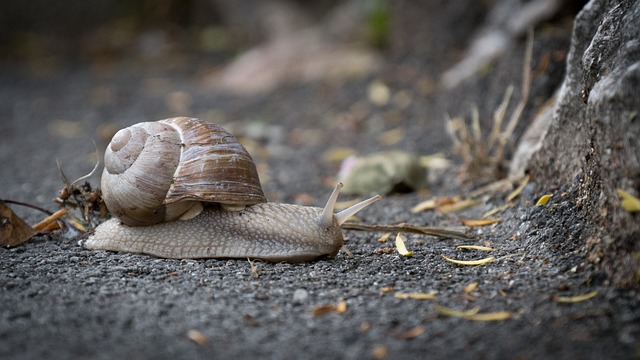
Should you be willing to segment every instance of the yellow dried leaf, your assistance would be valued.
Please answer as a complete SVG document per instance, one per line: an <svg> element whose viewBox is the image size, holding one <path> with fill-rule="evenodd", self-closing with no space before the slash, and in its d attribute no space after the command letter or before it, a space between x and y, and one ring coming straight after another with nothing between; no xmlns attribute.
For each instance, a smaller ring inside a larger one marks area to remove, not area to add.
<svg viewBox="0 0 640 360"><path fill-rule="evenodd" d="M467 310L458 310L438 305L434 305L434 308L437 313L444 316L455 317L466 317L471 316L476 314L480 311L480 307L475 307L471 309Z"/></svg>
<svg viewBox="0 0 640 360"><path fill-rule="evenodd" d="M467 249L471 250L488 251L496 251L496 249L489 247L485 246L473 245L460 245L455 248L457 249Z"/></svg>
<svg viewBox="0 0 640 360"><path fill-rule="evenodd" d="M622 206L625 211L630 212L636 212L640 211L640 199L637 198L621 189L616 190L618 194L622 199Z"/></svg>
<svg viewBox="0 0 640 360"><path fill-rule="evenodd" d="M421 202L416 205L411 209L411 213L416 213L434 209L439 205L436 198L432 198Z"/></svg>
<svg viewBox="0 0 640 360"><path fill-rule="evenodd" d="M390 286L388 286L380 288L380 292L384 294L385 293L389 293L393 291L394 291L394 287Z"/></svg>
<svg viewBox="0 0 640 360"><path fill-rule="evenodd" d="M536 203L536 205L546 205L551 197L554 195L552 194L546 194L539 198L539 199Z"/></svg>
<svg viewBox="0 0 640 360"><path fill-rule="evenodd" d="M500 217L495 219L491 219L471 220L461 220L461 223L466 226L485 226L497 223L501 221Z"/></svg>
<svg viewBox="0 0 640 360"><path fill-rule="evenodd" d="M494 257L490 257L478 260L465 261L461 260L455 260L447 257L443 255L441 255L444 259L450 262L460 265L472 266L479 265L483 265L488 263L494 260Z"/></svg>
<svg viewBox="0 0 640 360"><path fill-rule="evenodd" d="M599 291L591 291L591 292L581 295L568 297L564 296L555 296L554 295L553 300L560 303L575 303L587 300L597 296L598 292Z"/></svg>
<svg viewBox="0 0 640 360"><path fill-rule="evenodd" d="M494 215L507 209L514 206L514 204L512 203L508 203L504 205L493 209L483 214L481 218L484 219Z"/></svg>
<svg viewBox="0 0 640 360"><path fill-rule="evenodd" d="M466 316L464 318L469 320L480 321L496 321L505 320L511 318L512 314L506 311L499 311L501 312L479 313L475 314Z"/></svg>
<svg viewBox="0 0 640 360"><path fill-rule="evenodd" d="M398 253L404 256L409 257L413 255L415 253L412 251L408 251L405 245L404 237L399 233L398 233L395 240L395 243Z"/></svg>
<svg viewBox="0 0 640 360"><path fill-rule="evenodd" d="M382 243L386 243L389 238L390 238L391 234L392 233L385 233L385 234L378 238L377 241L377 242Z"/></svg>
<svg viewBox="0 0 640 360"><path fill-rule="evenodd" d="M512 192L508 195L506 199L509 201L511 201L517 197L522 191L527 184L530 178L530 177L528 174L522 181L518 187Z"/></svg>
<svg viewBox="0 0 640 360"><path fill-rule="evenodd" d="M451 204L442 205L436 208L440 213L448 213L460 211L476 206L482 203L482 200L476 199L466 199L455 202Z"/></svg>
<svg viewBox="0 0 640 360"><path fill-rule="evenodd" d="M400 299L405 299L426 300L437 300L437 296L435 294L429 293L419 293L415 292L411 293L405 293L399 292L394 294L394 297Z"/></svg>

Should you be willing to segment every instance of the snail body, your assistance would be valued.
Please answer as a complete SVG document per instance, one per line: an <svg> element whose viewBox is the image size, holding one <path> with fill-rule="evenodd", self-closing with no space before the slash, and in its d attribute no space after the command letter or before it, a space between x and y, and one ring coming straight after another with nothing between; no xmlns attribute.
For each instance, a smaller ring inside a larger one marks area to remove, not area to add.
<svg viewBox="0 0 640 360"><path fill-rule="evenodd" d="M220 127L196 119L186 118L174 118L152 123L138 124L117 133L105 152L105 169L101 183L105 203L115 217L99 225L94 232L84 243L85 248L140 253L167 258L255 258L270 261L306 261L325 256L334 256L343 247L344 239L340 226L348 217L381 198L375 196L336 214L333 211L342 184L337 185L324 208L266 202L251 157L237 140ZM151 157L150 163L143 163L147 157ZM170 154L163 153L167 148Z"/></svg>

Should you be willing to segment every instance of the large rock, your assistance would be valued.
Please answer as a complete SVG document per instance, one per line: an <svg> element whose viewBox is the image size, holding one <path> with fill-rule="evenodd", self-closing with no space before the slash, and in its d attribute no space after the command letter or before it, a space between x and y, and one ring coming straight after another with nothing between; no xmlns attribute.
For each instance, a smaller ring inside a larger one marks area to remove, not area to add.
<svg viewBox="0 0 640 360"><path fill-rule="evenodd" d="M577 16L567 63L567 73L560 91L553 116L540 148L532 157L527 168L542 187L548 189L570 183L579 194L575 200L583 215L597 230L586 237L584 245L589 247L589 260L599 265L616 285L638 284L638 252L640 248L640 213L631 214L623 210L615 190L621 188L637 196L640 190L640 1L593 0L589 2Z"/></svg>

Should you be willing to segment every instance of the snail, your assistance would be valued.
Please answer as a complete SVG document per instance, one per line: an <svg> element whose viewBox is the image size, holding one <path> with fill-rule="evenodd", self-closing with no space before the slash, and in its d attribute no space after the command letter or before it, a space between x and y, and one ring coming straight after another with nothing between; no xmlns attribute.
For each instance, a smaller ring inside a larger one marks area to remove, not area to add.
<svg viewBox="0 0 640 360"><path fill-rule="evenodd" d="M260 185L256 168L250 155L237 139L215 124L193 118L180 117L151 122L143 122L121 130L116 133L105 151L105 167L101 180L103 198L113 218L97 226L94 233L82 244L87 248L147 254L164 258L254 258L269 261L306 261L325 256L335 256L343 246L344 240L340 227L349 217L381 198L377 195L334 214L334 208L342 183L336 186L324 208L267 202Z"/></svg>

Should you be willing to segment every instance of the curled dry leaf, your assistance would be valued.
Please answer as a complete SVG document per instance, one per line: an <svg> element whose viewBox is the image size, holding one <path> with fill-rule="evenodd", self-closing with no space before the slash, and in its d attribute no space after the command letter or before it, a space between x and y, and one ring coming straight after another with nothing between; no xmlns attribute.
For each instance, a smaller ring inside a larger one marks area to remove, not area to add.
<svg viewBox="0 0 640 360"><path fill-rule="evenodd" d="M486 264L494 260L494 257L490 257L478 260L472 260L468 261L460 260L455 260L447 257L443 255L441 255L445 260L459 265L471 266L482 265Z"/></svg>
<svg viewBox="0 0 640 360"><path fill-rule="evenodd" d="M566 297L568 296L555 296L551 299L556 302L563 303L575 303L584 301L592 298L598 295L598 291L595 291L595 290L588 293L582 295L574 296Z"/></svg>
<svg viewBox="0 0 640 360"><path fill-rule="evenodd" d="M408 251L405 245L405 238L399 233L398 233L395 240L395 243L398 253L404 256L409 257L413 255L415 253L412 251Z"/></svg>
<svg viewBox="0 0 640 360"><path fill-rule="evenodd" d="M546 194L539 198L539 199L536 203L536 205L546 205L551 197L554 195L552 194Z"/></svg>
<svg viewBox="0 0 640 360"><path fill-rule="evenodd" d="M16 246L25 242L37 233L27 223L18 216L8 207L4 205L4 203L0 202L0 246Z"/></svg>

